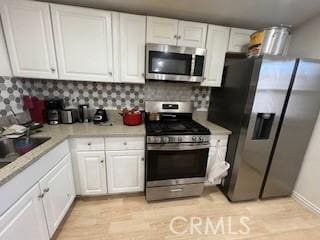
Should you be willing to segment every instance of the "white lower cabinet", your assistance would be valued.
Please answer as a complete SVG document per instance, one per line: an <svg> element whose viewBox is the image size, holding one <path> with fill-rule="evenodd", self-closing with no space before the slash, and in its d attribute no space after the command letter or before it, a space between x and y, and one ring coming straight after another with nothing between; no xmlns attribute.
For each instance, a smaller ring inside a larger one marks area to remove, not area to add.
<svg viewBox="0 0 320 240"><path fill-rule="evenodd" d="M106 173L105 158L105 151L89 151L87 152L77 152L77 160L79 172L80 188L81 195L102 195L107 193Z"/></svg>
<svg viewBox="0 0 320 240"><path fill-rule="evenodd" d="M44 211L41 198L39 198L41 192L38 184L36 184L26 193L8 210L0 217L0 240L48 240L49 238L46 222Z"/></svg>
<svg viewBox="0 0 320 240"><path fill-rule="evenodd" d="M52 236L70 207L75 197L75 193L73 177L70 153L64 159L45 176L40 180L40 187L43 194L39 197L42 197L50 237Z"/></svg>
<svg viewBox="0 0 320 240"><path fill-rule="evenodd" d="M117 193L138 192L144 190L144 169L145 165L144 160L144 150L131 150L127 151L109 151L106 153L107 165L108 187L108 193Z"/></svg>

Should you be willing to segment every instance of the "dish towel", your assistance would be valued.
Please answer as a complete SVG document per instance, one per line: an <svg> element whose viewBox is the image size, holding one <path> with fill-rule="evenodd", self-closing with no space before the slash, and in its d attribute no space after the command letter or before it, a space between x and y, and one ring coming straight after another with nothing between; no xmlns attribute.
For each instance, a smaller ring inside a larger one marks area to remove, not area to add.
<svg viewBox="0 0 320 240"><path fill-rule="evenodd" d="M209 171L208 176L208 180L210 183L214 183L218 181L219 179L224 177L227 176L227 171L230 167L230 164L224 161L222 162L218 162L214 163Z"/></svg>

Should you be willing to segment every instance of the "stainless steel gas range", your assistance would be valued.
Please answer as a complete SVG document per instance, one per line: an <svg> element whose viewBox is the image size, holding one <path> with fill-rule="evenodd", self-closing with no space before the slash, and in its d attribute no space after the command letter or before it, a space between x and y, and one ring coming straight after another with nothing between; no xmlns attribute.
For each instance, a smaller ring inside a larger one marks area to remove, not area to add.
<svg viewBox="0 0 320 240"><path fill-rule="evenodd" d="M146 127L147 133L146 168L146 197L147 201L192 196L199 196L203 191L209 149L210 147L210 131L192 119L193 106L190 102L151 102L146 102Z"/></svg>

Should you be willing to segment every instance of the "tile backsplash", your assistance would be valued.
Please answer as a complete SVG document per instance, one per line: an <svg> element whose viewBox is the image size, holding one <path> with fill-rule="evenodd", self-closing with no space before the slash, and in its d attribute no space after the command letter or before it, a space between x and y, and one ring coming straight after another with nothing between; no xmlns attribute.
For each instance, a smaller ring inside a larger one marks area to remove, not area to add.
<svg viewBox="0 0 320 240"><path fill-rule="evenodd" d="M22 95L29 95L36 96L40 98L49 98L58 97L64 99L66 106L77 106L78 103L88 103L94 108L103 107L110 109L120 109L124 107L129 107L138 106L143 109L145 100L191 101L193 101L195 109L207 109L209 104L210 88L198 86L194 84L186 83L158 82L152 81L147 81L145 85L91 82L66 81L14 78L0 77L0 116L4 116L11 115L10 108L17 113L23 111Z"/></svg>

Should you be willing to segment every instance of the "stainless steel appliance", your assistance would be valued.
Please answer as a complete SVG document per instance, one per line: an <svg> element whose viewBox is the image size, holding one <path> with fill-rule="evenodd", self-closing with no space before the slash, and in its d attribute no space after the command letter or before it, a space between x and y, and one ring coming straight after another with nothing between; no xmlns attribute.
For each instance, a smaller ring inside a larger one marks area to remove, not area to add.
<svg viewBox="0 0 320 240"><path fill-rule="evenodd" d="M78 106L79 114L79 121L83 123L85 123L90 122L90 118L89 105L87 104L82 104Z"/></svg>
<svg viewBox="0 0 320 240"><path fill-rule="evenodd" d="M61 122L65 124L71 124L77 122L79 118L79 114L77 109L64 109L60 111L61 117Z"/></svg>
<svg viewBox="0 0 320 240"><path fill-rule="evenodd" d="M102 109L98 109L95 114L93 120L94 123L96 124L103 123L108 121L108 119L107 115L106 110Z"/></svg>
<svg viewBox="0 0 320 240"><path fill-rule="evenodd" d="M152 44L150 43L146 45L146 78L156 80L171 80L176 81L195 82L199 82L203 81L204 77L204 73L206 50L201 48L197 48L177 46L166 45L158 44Z"/></svg>
<svg viewBox="0 0 320 240"><path fill-rule="evenodd" d="M228 175L222 183L221 188L225 195L232 201L237 201L286 196L291 195L297 177L320 109L320 62L316 60L291 58L276 56L264 56L256 58L243 60L225 67L222 88L212 88L208 117L209 120L231 130L232 134L229 138L226 160L231 166Z"/></svg>
<svg viewBox="0 0 320 240"><path fill-rule="evenodd" d="M47 112L48 124L55 125L60 123L61 121L60 116L60 112L64 107L64 103L63 99L59 99L57 98L55 99L50 99L45 101L46 111Z"/></svg>
<svg viewBox="0 0 320 240"><path fill-rule="evenodd" d="M145 103L146 114L158 112L160 116L160 121L150 121L146 118L147 141L146 160L146 199L149 201L181 197L194 196L198 196L202 193L204 186L204 180L206 171L209 148L210 148L210 131L198 123L192 120L192 104L188 102L150 102Z"/></svg>
<svg viewBox="0 0 320 240"><path fill-rule="evenodd" d="M291 32L290 27L286 26L282 26L278 27L271 27L265 28L254 33L250 36L249 56L259 56L264 54L279 55L283 55L286 53L286 49L288 46L288 44L290 37Z"/></svg>

